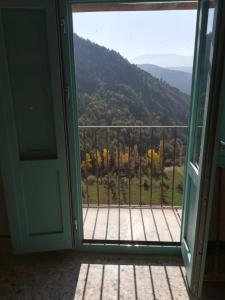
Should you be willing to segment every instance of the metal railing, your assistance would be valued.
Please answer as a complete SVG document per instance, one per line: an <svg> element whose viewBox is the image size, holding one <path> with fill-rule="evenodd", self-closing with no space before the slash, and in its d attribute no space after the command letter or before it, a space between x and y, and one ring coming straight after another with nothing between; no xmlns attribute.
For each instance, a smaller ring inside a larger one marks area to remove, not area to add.
<svg viewBox="0 0 225 300"><path fill-rule="evenodd" d="M84 206L148 206L170 206L172 207L181 206L183 190L184 176L184 167L187 132L188 126L79 126L80 132L81 157L82 193Z"/></svg>

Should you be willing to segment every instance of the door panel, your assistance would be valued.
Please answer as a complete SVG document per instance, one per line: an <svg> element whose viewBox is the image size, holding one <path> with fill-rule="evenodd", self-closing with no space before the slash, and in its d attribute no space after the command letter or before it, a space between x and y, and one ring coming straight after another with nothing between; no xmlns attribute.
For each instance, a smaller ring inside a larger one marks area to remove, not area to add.
<svg viewBox="0 0 225 300"><path fill-rule="evenodd" d="M55 168L48 168L43 174L43 167L40 167L38 171L33 172L30 167L26 169L28 170L23 170L21 181L21 185L23 194L23 204L25 211L27 224L28 234L31 235L36 235L56 233L63 233L62 204L62 200L60 175L60 171L55 170ZM40 215L41 217L41 223L40 220Z"/></svg>
<svg viewBox="0 0 225 300"><path fill-rule="evenodd" d="M218 144L217 161L217 165L222 168L225 168L225 68L224 66L223 75L222 87L221 96L221 101L222 103L221 107L220 124L220 128L218 138Z"/></svg>
<svg viewBox="0 0 225 300"><path fill-rule="evenodd" d="M8 66L10 74L11 89L13 98L13 108L17 133L17 141L19 149L19 155L21 160L30 160L49 157L55 158L57 153L53 109L53 101L51 91L51 80L49 69L49 58L46 27L45 10L7 9L2 9L2 19L8 62Z"/></svg>
<svg viewBox="0 0 225 300"><path fill-rule="evenodd" d="M211 116L211 112L210 108L212 100L211 94L213 79L213 64L215 48L215 31L217 19L218 1L210 1L204 0L199 2L198 16L196 38L195 61L193 79L192 96L191 103L189 129L189 137L186 167L186 176L184 200L184 214L182 228L182 253L186 269L188 283L191 291L196 295L200 293L202 283L200 279L204 278L200 275L200 266L196 262L196 257L202 255L202 251L198 251L198 243L200 239L203 241L203 237L200 232L199 227L204 225L206 229L207 224L202 222L203 219L206 220L205 216L208 212L204 209L208 204L209 198L203 197L203 185L209 185L209 181L206 183L204 172L206 172L206 150L207 142L213 138L209 136L209 130L208 126Z"/></svg>
<svg viewBox="0 0 225 300"><path fill-rule="evenodd" d="M18 1L1 1L0 8L0 30L1 89L2 99L1 108L5 131L5 138L4 147L8 149L3 154L2 167L6 190L6 197L14 252L18 253L72 248L70 208L68 188L67 167L62 96L63 98L60 65L60 58L57 30L57 23L55 5L55 1L49 0L47 1L22 1L18 6ZM9 191L13 188L13 194Z"/></svg>

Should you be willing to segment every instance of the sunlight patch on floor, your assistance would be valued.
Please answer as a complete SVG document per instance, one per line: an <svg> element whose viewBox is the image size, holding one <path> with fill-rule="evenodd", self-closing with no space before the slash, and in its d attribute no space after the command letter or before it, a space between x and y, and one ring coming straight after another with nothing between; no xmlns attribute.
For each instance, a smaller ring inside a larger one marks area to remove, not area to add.
<svg viewBox="0 0 225 300"><path fill-rule="evenodd" d="M75 296L75 300L82 300L86 299L90 300L105 299L110 300L127 299L136 299L146 300L151 299L170 300L168 299L175 300L190 299L187 292L184 274L184 269L182 266L136 265L128 264L130 265L118 264L82 264L80 269Z"/></svg>

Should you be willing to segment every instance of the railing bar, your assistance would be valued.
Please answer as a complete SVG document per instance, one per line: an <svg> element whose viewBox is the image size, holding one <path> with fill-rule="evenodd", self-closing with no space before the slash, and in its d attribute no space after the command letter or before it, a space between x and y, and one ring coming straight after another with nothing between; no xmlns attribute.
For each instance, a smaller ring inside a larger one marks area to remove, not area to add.
<svg viewBox="0 0 225 300"><path fill-rule="evenodd" d="M118 166L117 171L117 175L118 179L117 177L118 183L118 195L119 207L121 203L120 202L120 142L119 144L120 133L118 129L117 134L117 168Z"/></svg>
<svg viewBox="0 0 225 300"><path fill-rule="evenodd" d="M173 154L173 168L172 183L172 208L174 208L174 190L175 178L175 174L176 158L176 152L177 136L177 130L175 127L174 132L174 147L173 151L174 149Z"/></svg>
<svg viewBox="0 0 225 300"><path fill-rule="evenodd" d="M118 126L93 126L95 125L91 126L92 125L88 126L85 126L81 125L77 127L82 128L122 128L120 129L125 128L188 128L188 126L186 125L167 125L159 126L155 125L145 126L125 126L127 125L121 126L122 125Z"/></svg>
<svg viewBox="0 0 225 300"><path fill-rule="evenodd" d="M108 205L110 205L110 188L109 190L110 182L109 167L109 135L108 137L109 133L109 129L107 127L106 135L106 139L107 147L106 145L107 151L107 158L106 156L107 162L107 189L108 201Z"/></svg>
<svg viewBox="0 0 225 300"><path fill-rule="evenodd" d="M87 133L85 129L83 133L84 143L84 147L85 163L85 175L86 191L86 198L88 206L89 206L89 193L88 182L87 167L87 156L86 158L87 152L87 137L86 135Z"/></svg>
<svg viewBox="0 0 225 300"><path fill-rule="evenodd" d="M118 234L119 236L118 237L120 241L120 216L121 218L120 213L120 152L119 137L119 133L120 133L118 129L117 134L117 169L118 167L117 172L117 179L118 189L118 193L119 209L119 220L118 218L119 223Z"/></svg>
<svg viewBox="0 0 225 300"><path fill-rule="evenodd" d="M162 135L162 152L160 148L159 151L160 149L160 155L162 156L161 159L161 200L160 198L161 202L161 207L163 207L164 192L163 188L164 190L164 175L163 177L164 173L164 130L163 128Z"/></svg>
<svg viewBox="0 0 225 300"><path fill-rule="evenodd" d="M131 154L131 133L129 129L128 135L129 137L128 142L129 146L128 161L128 182L129 196L128 194L129 200L129 207L131 204L131 178L130 174L131 170L131 160L130 162Z"/></svg>
<svg viewBox="0 0 225 300"><path fill-rule="evenodd" d="M97 189L97 202L99 206L99 182L98 169L99 165L98 167L98 147L97 140L97 136L96 129L94 132L95 146L96 163L96 173Z"/></svg>
<svg viewBox="0 0 225 300"><path fill-rule="evenodd" d="M139 201L140 207L142 204L142 155L141 151L142 139L142 134L141 129L140 127L139 134L139 191L140 195L138 196L140 196Z"/></svg>
<svg viewBox="0 0 225 300"><path fill-rule="evenodd" d="M152 206L152 198L153 186L152 188L153 180L153 138L154 132L153 134L154 129L152 127L151 132L151 170L150 185L150 206Z"/></svg>

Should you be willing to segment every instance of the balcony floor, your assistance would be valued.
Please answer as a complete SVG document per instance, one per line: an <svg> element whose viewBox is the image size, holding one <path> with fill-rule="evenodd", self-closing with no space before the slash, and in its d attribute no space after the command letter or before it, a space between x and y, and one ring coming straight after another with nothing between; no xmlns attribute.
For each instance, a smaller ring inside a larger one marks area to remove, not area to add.
<svg viewBox="0 0 225 300"><path fill-rule="evenodd" d="M91 207L87 208L83 207L84 238L86 240L118 240L125 241L170 242L179 242L180 240L181 218L182 212L180 208L163 208L129 207L123 208L125 207Z"/></svg>

